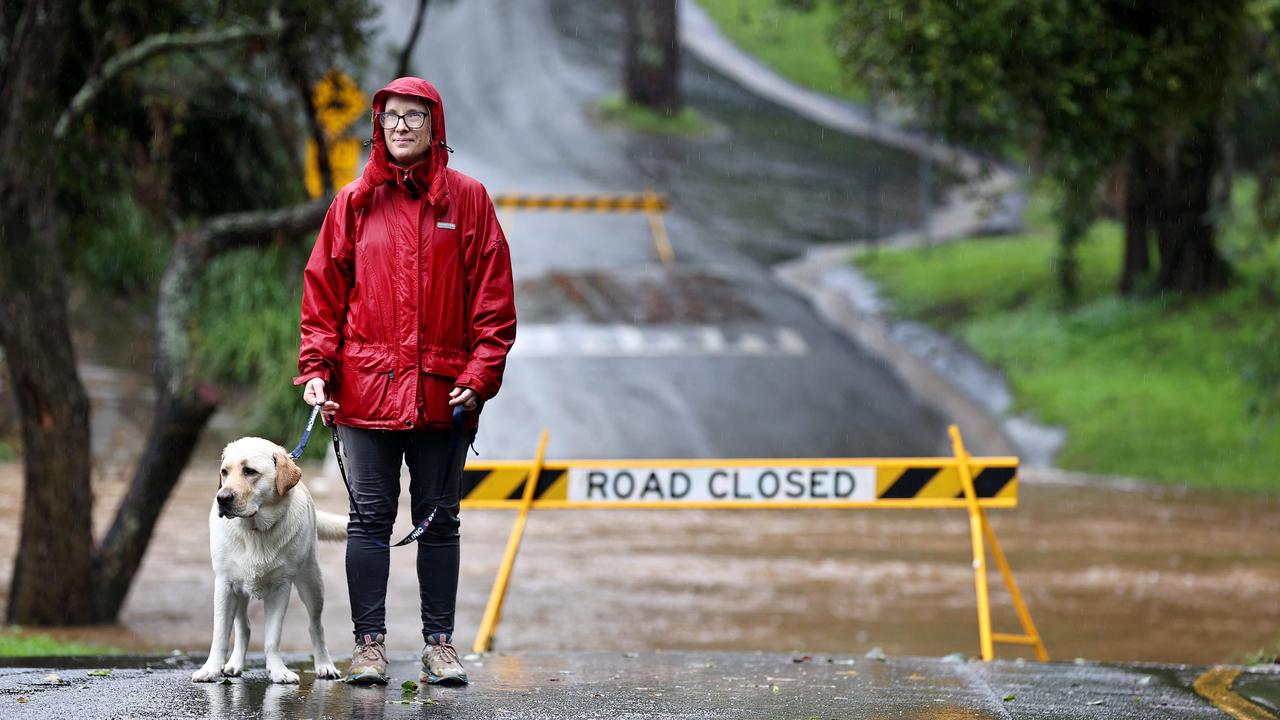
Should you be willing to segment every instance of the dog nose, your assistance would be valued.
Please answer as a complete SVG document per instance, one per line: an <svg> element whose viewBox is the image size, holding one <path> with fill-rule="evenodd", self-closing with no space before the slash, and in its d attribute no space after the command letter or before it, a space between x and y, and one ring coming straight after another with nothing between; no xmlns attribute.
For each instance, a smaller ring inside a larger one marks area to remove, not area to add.
<svg viewBox="0 0 1280 720"><path fill-rule="evenodd" d="M220 506L225 506L233 502L234 496L231 492L225 490L218 493L217 492L216 499Z"/></svg>

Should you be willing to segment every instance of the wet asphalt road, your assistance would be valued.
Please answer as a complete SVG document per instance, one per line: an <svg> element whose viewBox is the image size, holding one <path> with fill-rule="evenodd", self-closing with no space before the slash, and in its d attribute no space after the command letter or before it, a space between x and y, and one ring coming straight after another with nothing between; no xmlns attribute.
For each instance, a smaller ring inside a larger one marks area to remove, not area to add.
<svg viewBox="0 0 1280 720"><path fill-rule="evenodd" d="M883 365L820 323L804 303L778 286L767 274L768 262L796 254L812 242L844 240L913 223L915 158L831 133L774 107L688 59L683 75L688 102L720 127L712 139L656 138L593 125L584 110L618 88L621 64L620 15L590 1L432 3L414 68L437 85L444 99L453 166L480 179L493 192L579 193L657 190L671 194L675 208L666 219L678 260L672 268L658 263L643 216L527 213L505 217L514 263L521 328L502 393L487 409L478 446L486 457L530 457L540 429L551 429L550 457L879 456L933 454L945 439L943 422L905 391ZM414 3L386 2L384 41L399 43Z"/></svg>
<svg viewBox="0 0 1280 720"><path fill-rule="evenodd" d="M855 718L1223 718L1213 703L1245 702L1257 713L1248 717L1273 719L1280 675L1268 670L1247 671L1200 695L1191 687L1206 669L1187 666L1112 667L1097 665L949 662L922 658L802 657L772 653L662 653L497 654L470 661L471 686L462 688L423 687L407 693L399 685L418 676L416 657L393 656L387 688L354 688L337 681L318 681L304 671L300 686L270 685L260 664L221 684L195 684L188 679L197 662L189 658L118 659L109 677L91 677L85 668L112 668L110 658L64 664L47 660L35 666L0 669L0 717L32 720L118 718L352 718L362 720L410 717L465 718L794 718L798 719ZM293 656L289 666L303 668L306 658Z"/></svg>

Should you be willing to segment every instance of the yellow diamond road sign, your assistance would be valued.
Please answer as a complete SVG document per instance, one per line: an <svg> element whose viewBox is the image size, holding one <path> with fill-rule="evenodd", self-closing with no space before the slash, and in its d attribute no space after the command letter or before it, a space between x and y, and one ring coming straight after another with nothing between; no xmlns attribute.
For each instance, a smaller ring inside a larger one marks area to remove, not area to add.
<svg viewBox="0 0 1280 720"><path fill-rule="evenodd" d="M329 138L338 137L354 120L367 114L369 100L352 78L344 72L335 69L326 74L315 86L312 99L319 123Z"/></svg>
<svg viewBox="0 0 1280 720"><path fill-rule="evenodd" d="M312 99L318 121L326 138L329 164L335 189L355 179L359 164L362 130L356 129L354 137L350 131L356 120L367 117L369 99L350 76L339 70L331 70L314 86ZM315 142L308 140L304 166L304 182L310 197L319 197L323 191Z"/></svg>

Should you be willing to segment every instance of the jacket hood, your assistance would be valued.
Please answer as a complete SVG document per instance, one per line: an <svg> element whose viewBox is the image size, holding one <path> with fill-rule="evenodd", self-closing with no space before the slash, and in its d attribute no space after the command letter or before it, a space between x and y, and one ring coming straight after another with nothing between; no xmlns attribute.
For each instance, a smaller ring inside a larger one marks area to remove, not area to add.
<svg viewBox="0 0 1280 720"><path fill-rule="evenodd" d="M397 183L397 175L387 151L383 131L377 121L377 114L383 110L388 96L395 94L420 98L427 106L431 116L432 137L428 158L409 168L410 185L424 189L428 200L432 205L448 205L447 165L449 152L442 101L436 88L424 79L413 77L403 77L392 81L374 95L371 106L371 150L369 159L353 197L353 203L357 209L363 209L368 203L374 190L379 186Z"/></svg>

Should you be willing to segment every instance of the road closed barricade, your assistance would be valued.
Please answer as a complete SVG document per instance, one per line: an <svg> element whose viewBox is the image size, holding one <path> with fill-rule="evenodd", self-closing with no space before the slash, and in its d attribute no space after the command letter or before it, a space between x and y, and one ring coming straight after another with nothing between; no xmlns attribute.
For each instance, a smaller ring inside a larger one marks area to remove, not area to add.
<svg viewBox="0 0 1280 720"><path fill-rule="evenodd" d="M505 596L528 517L533 509L701 509L963 509L969 513L981 655L985 661L993 659L996 642L1032 646L1039 660L1048 661L1048 654L1032 620L995 533L987 520L986 509L1017 507L1018 459L1013 457L972 457L965 451L959 430L950 428L954 457L904 458L725 459L546 460L547 432L543 434L533 461L484 461L468 463L464 475L462 507L519 510L474 645L475 653L492 649ZM992 632L988 587L988 551L1008 588L1023 632L1019 634Z"/></svg>
<svg viewBox="0 0 1280 720"><path fill-rule="evenodd" d="M604 214L643 214L647 218L655 251L662 263L670 266L675 260L674 249L668 235L662 216L671 209L667 196L650 191L641 193L583 194L540 194L500 193L492 196L492 200L498 212L507 217L513 212L558 212ZM504 230L509 231L509 219L503 222Z"/></svg>

